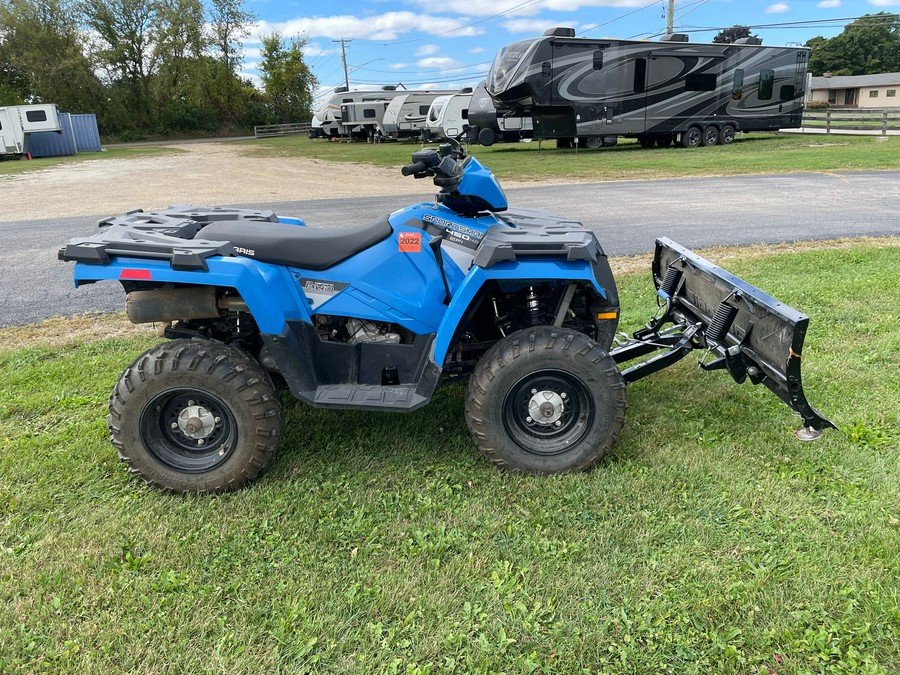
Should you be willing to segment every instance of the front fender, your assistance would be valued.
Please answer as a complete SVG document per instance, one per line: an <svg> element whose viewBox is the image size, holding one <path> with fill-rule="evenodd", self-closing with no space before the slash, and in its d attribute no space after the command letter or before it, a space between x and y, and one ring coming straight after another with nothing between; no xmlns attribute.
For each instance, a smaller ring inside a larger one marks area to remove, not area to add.
<svg viewBox="0 0 900 675"><path fill-rule="evenodd" d="M173 270L167 260L149 260L140 258L114 257L110 263L103 266L80 262L75 264L74 277L76 287L81 283L108 280L166 283L234 288L246 303L261 332L279 335L285 331L287 321L297 320L311 322L306 304L294 285L290 272L285 268L240 257L214 257L207 260L208 270L184 271Z"/></svg>
<svg viewBox="0 0 900 675"><path fill-rule="evenodd" d="M595 266L599 276L603 269L608 270L608 264L603 256L594 266L588 261L569 262L561 260L535 260L500 262L489 268L473 267L457 289L447 310L440 324L432 350L432 356L435 364L443 364L454 335L467 310L481 288L487 281L519 281L524 283L551 280L582 282L589 282L602 297L617 306L618 300L615 287L610 272L607 289L595 275Z"/></svg>

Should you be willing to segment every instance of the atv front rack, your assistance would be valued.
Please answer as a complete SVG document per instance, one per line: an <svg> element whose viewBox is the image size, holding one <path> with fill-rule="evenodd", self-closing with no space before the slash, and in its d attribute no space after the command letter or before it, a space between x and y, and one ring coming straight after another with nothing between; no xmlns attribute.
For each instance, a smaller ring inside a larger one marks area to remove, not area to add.
<svg viewBox="0 0 900 675"><path fill-rule="evenodd" d="M804 430L797 436L808 439L819 437L821 430L835 426L813 409L806 399L801 378L801 353L809 320L806 316L667 238L657 239L652 271L660 305L657 316L623 345L612 350L610 354L618 364L656 353L653 357L621 371L626 383L635 381L660 370L682 359L695 350L705 350L709 356L699 364L704 371L726 369L738 384L748 379L754 384L763 384L803 418Z"/></svg>

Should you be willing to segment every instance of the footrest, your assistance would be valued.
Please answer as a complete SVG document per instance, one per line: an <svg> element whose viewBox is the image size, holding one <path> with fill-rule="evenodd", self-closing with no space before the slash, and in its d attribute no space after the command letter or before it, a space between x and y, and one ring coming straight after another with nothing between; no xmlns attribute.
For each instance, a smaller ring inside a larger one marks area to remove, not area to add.
<svg viewBox="0 0 900 675"><path fill-rule="evenodd" d="M394 409L411 410L419 407L427 402L426 398L416 393L416 385L409 384L384 386L372 385L322 385L317 388L313 404L320 407L355 409L362 410L377 410Z"/></svg>

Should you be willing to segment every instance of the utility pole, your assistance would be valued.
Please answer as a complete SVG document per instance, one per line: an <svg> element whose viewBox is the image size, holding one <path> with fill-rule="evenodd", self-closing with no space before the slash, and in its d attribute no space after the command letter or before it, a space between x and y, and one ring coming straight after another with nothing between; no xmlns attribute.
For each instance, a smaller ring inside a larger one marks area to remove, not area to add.
<svg viewBox="0 0 900 675"><path fill-rule="evenodd" d="M332 40L332 42L341 44L342 54L342 59L345 78L345 85L349 90L349 80L345 45L353 41L345 38L341 38L340 40Z"/></svg>
<svg viewBox="0 0 900 675"><path fill-rule="evenodd" d="M668 4L667 27L667 34L674 34L674 22L675 0L669 0Z"/></svg>

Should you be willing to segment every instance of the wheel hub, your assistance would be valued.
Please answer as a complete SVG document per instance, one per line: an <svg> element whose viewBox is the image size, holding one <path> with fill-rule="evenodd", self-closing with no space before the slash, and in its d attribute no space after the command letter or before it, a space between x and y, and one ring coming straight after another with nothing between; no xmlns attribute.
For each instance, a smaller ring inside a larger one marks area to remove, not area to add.
<svg viewBox="0 0 900 675"><path fill-rule="evenodd" d="M196 440L206 439L211 435L215 427L216 421L215 417L204 407L197 405L188 405L179 413L177 422L179 430L187 437Z"/></svg>
<svg viewBox="0 0 900 675"><path fill-rule="evenodd" d="M528 405L529 415L537 422L541 424L553 424L560 420L565 410L565 406L564 399L556 392L549 390L543 390L533 394Z"/></svg>

